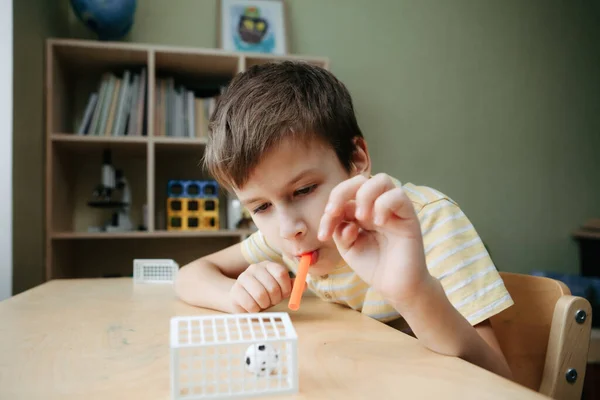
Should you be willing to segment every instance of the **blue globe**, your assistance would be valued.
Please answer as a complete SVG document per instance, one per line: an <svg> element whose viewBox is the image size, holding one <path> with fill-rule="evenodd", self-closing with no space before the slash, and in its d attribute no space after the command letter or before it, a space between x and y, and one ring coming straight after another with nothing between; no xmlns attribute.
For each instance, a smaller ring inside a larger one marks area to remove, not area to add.
<svg viewBox="0 0 600 400"><path fill-rule="evenodd" d="M136 7L136 0L71 0L71 5L75 14L83 23L88 28L97 34L100 40L116 40L121 38L129 32L133 24Z"/></svg>

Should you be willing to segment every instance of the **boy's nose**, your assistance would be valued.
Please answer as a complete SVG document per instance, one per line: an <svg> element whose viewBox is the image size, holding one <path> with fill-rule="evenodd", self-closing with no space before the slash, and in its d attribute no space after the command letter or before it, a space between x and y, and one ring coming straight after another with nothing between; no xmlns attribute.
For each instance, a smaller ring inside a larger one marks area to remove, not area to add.
<svg viewBox="0 0 600 400"><path fill-rule="evenodd" d="M300 238L306 234L307 227L303 220L294 216L286 215L282 215L280 219L280 234L282 238L289 240Z"/></svg>

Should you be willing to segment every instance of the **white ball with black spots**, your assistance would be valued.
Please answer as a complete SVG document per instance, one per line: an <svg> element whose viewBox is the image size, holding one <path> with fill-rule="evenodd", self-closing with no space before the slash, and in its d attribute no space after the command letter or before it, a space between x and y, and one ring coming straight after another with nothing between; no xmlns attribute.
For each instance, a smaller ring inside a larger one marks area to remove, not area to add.
<svg viewBox="0 0 600 400"><path fill-rule="evenodd" d="M258 376L264 376L269 375L276 371L279 365L279 355L277 350L272 346L266 343L257 343L249 346L245 353L245 358L244 362L247 370L252 373Z"/></svg>

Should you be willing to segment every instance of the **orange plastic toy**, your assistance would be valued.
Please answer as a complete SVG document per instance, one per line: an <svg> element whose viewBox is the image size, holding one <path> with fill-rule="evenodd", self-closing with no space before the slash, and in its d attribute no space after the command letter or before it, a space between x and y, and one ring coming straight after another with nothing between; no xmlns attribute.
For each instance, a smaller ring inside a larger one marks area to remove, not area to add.
<svg viewBox="0 0 600 400"><path fill-rule="evenodd" d="M312 260L312 254L307 254L302 256L299 265L294 284L288 305L288 308L295 311L299 309L302 295L306 284L306 278L308 271L310 265Z"/></svg>

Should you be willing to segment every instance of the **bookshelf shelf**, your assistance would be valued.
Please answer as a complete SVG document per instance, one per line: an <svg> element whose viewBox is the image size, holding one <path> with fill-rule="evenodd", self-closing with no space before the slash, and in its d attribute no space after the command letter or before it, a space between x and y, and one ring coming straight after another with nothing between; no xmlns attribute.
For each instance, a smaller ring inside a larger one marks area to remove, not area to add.
<svg viewBox="0 0 600 400"><path fill-rule="evenodd" d="M172 258L182 265L202 256L240 242L252 231L227 229L226 193L219 191L219 230L173 231L166 229L167 184L171 179L194 180L212 178L200 166L207 140L208 118L221 91L238 72L257 64L288 59L300 60L328 67L327 58L292 55L286 57L228 52L214 49L176 47L157 45L62 39L48 39L46 50L46 175L45 279L87 277L130 276L133 258ZM97 204L98 186L105 176L103 165L108 153L113 169L122 171L129 184L131 199L129 214L133 226L126 230L104 231L103 227L110 223L114 210L89 206Z"/></svg>
<svg viewBox="0 0 600 400"><path fill-rule="evenodd" d="M215 77L225 79L233 77L239 70L239 56L233 55L210 53L183 52L175 49L169 50L159 50L155 52L155 62L157 74L166 73L175 73L180 76L211 78Z"/></svg>
<svg viewBox="0 0 600 400"><path fill-rule="evenodd" d="M196 138L174 137L154 137L152 141L158 145L177 146L181 145L185 146L194 145L206 145L208 139L204 138Z"/></svg>
<svg viewBox="0 0 600 400"><path fill-rule="evenodd" d="M97 153L102 149L108 149L117 154L125 153L134 156L141 156L146 154L149 141L147 137L104 137L82 136L71 134L53 134L50 139L55 149L64 153L68 152L72 153L89 154Z"/></svg>
<svg viewBox="0 0 600 400"><path fill-rule="evenodd" d="M115 233L95 232L54 232L51 237L54 240L75 240L98 239L157 239L180 238L237 238L249 235L253 232L249 230L229 230L207 231L170 231L158 230L160 231L148 232L139 231Z"/></svg>
<svg viewBox="0 0 600 400"><path fill-rule="evenodd" d="M123 143L140 144L149 142L147 137L133 137L125 136L121 137L105 136L82 136L71 133L56 133L51 135L51 140L57 142L87 143Z"/></svg>
<svg viewBox="0 0 600 400"><path fill-rule="evenodd" d="M142 47L114 45L104 46L98 42L83 43L82 41L74 40L51 40L51 44L57 44L53 46L54 54L54 58L52 61L68 68L70 72L77 72L94 70L95 72L125 65L143 64L147 62L150 49Z"/></svg>

